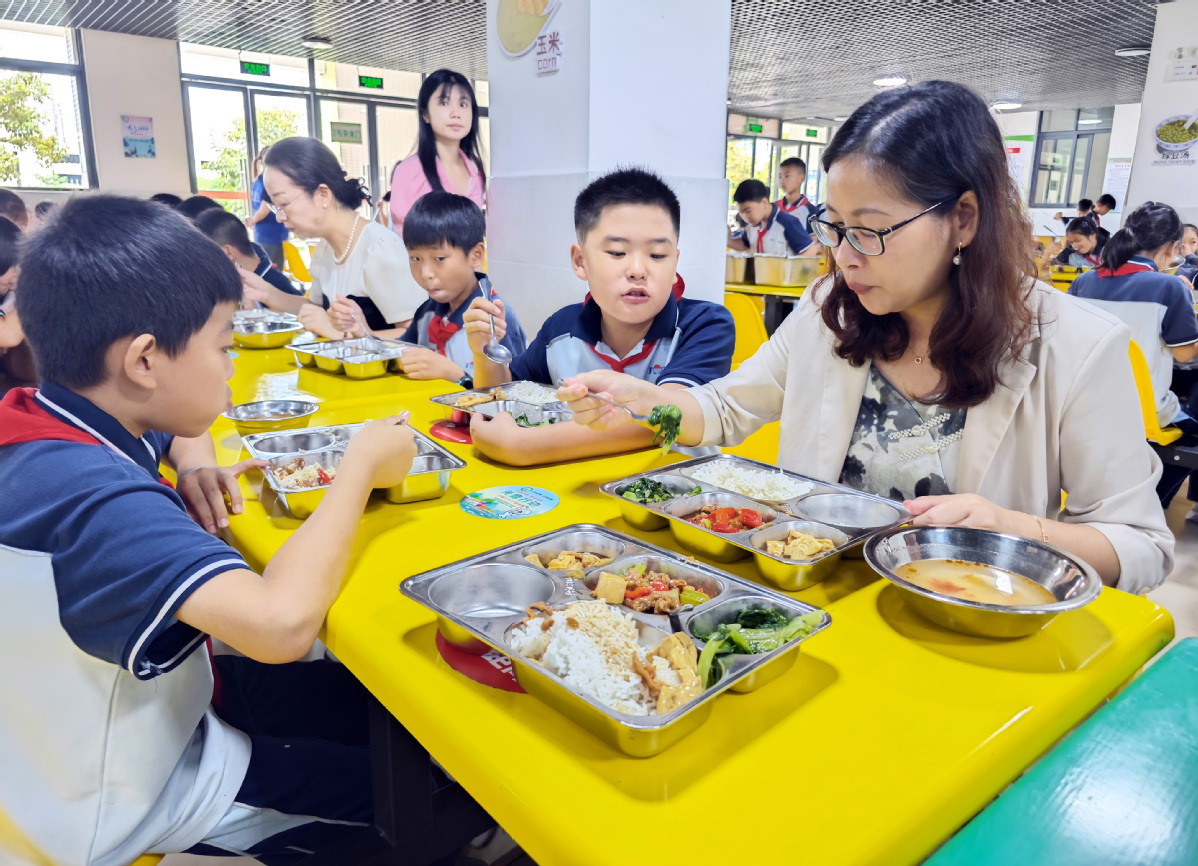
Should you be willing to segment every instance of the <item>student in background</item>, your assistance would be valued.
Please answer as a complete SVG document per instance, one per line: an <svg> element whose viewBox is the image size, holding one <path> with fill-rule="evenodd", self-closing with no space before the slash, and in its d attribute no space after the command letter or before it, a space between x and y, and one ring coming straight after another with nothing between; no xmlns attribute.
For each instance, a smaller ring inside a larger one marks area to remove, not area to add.
<svg viewBox="0 0 1198 866"><path fill-rule="evenodd" d="M1192 289L1198 288L1196 281L1198 277L1198 226L1191 224L1183 224L1183 237L1177 254L1184 259L1176 271L1177 275L1182 277L1190 283Z"/></svg>
<svg viewBox="0 0 1198 866"><path fill-rule="evenodd" d="M1101 268L1081 274L1071 285L1069 293L1097 305L1124 321L1148 362L1156 398L1158 423L1163 427L1176 425L1198 444L1198 421L1180 407L1177 395L1170 390L1175 362L1184 364L1198 357L1198 321L1195 317L1192 297L1182 279L1160 272L1171 263L1177 243L1182 239L1182 224L1177 212L1167 204L1149 203L1134 209L1103 250ZM1190 470L1167 465L1156 489L1163 507L1167 507Z"/></svg>
<svg viewBox="0 0 1198 866"><path fill-rule="evenodd" d="M196 228L215 242L238 268L254 274L285 295L303 297L303 293L295 287L268 257L259 255L251 244L246 227L238 217L223 209L203 211L195 220Z"/></svg>
<svg viewBox="0 0 1198 866"><path fill-rule="evenodd" d="M208 210L215 209L223 209L219 202L209 197L197 194L188 198L180 203L175 209L180 215L190 220L194 221L198 215Z"/></svg>
<svg viewBox="0 0 1198 866"><path fill-rule="evenodd" d="M1054 213L1053 220L1059 220L1067 226L1069 222L1076 218L1089 217L1093 219L1093 209L1094 205L1093 201L1087 198L1083 198L1078 201L1076 217L1065 217L1062 212Z"/></svg>
<svg viewBox="0 0 1198 866"><path fill-rule="evenodd" d="M743 231L733 232L729 229L728 244L731 249L752 251L758 254L779 256L813 254L817 248L801 220L789 213L783 212L778 205L770 202L768 188L758 179L749 179L742 182L734 193L733 198L738 207L738 213L747 224Z"/></svg>
<svg viewBox="0 0 1198 866"><path fill-rule="evenodd" d="M1067 226L1064 245L1058 240L1044 252L1044 261L1046 265L1070 266L1080 268L1091 269L1099 266L1101 254L1106 242L1106 237L1100 228L1087 217L1074 218Z"/></svg>
<svg viewBox="0 0 1198 866"><path fill-rule="evenodd" d="M19 273L18 255L22 232L15 224L6 218L0 216L0 396L11 388L36 384L37 377L32 355L26 342L16 308L17 284Z"/></svg>
<svg viewBox="0 0 1198 866"><path fill-rule="evenodd" d="M784 196L775 203L780 210L798 218L806 230L811 217L817 212L817 208L807 197L803 191L807 181L807 167L805 162L797 157L791 157L780 163L779 180Z"/></svg>
<svg viewBox="0 0 1198 866"><path fill-rule="evenodd" d="M286 227L278 221L269 206L271 202L262 180L263 162L267 147L260 151L253 164L252 170L253 178L250 197L250 216L246 221L246 226L254 230L254 240L274 264L281 268L286 265L282 243L288 238L289 233Z"/></svg>
<svg viewBox="0 0 1198 866"><path fill-rule="evenodd" d="M23 231L28 228L29 214L28 209L24 201L17 193L7 189L0 189L0 216L7 218Z"/></svg>
<svg viewBox="0 0 1198 866"><path fill-rule="evenodd" d="M404 350L401 360L403 372L414 380L444 379L468 388L473 388L474 359L464 326L464 313L475 298L492 298L489 279L483 271L485 219L481 210L469 199L441 190L423 195L409 210L402 235L409 257L412 276L427 291L429 299L418 308L411 324L404 332L375 332L378 337L398 339L421 347ZM341 297L330 306L330 317L336 325L355 336L365 335L351 314L357 310L352 301ZM527 341L511 307L505 307L506 334L501 341L515 357L525 351Z"/></svg>
<svg viewBox="0 0 1198 866"><path fill-rule="evenodd" d="M493 363L482 352L491 335L491 319L501 339L507 331L503 304L477 297L464 317L474 359L476 388L525 379L549 385L590 370L621 370L643 381L657 383L668 393L707 382L730 371L735 332L730 312L720 304L675 297L681 207L675 194L658 176L642 168L618 169L593 181L577 196L574 213L577 240L570 250L574 274L587 283L589 292L583 303L568 305L550 317L525 352L515 357L510 367ZM571 423L522 429L506 412L489 421L475 414L470 428L476 449L497 462L521 466L567 461L649 447L654 442L654 431L634 425L612 433L599 433Z"/></svg>
<svg viewBox="0 0 1198 866"><path fill-rule="evenodd" d="M440 69L425 78L418 95L419 132L416 152L398 164L393 171L389 212L392 230L402 238L404 218L417 199L431 191L445 191L465 196L481 208L486 206L486 176L478 133L479 113L474 91L468 79L460 73L447 69Z"/></svg>
<svg viewBox="0 0 1198 866"><path fill-rule="evenodd" d="M167 193L158 193L150 197L150 201L156 202L162 204L175 210L183 203L183 199L175 194Z"/></svg>
<svg viewBox="0 0 1198 866"><path fill-rule="evenodd" d="M356 302L367 327L374 331L407 327L416 310L428 297L411 278L407 252L399 237L357 211L365 203L369 203L369 195L359 179L349 179L332 151L317 139L293 136L273 144L266 153L263 179L273 203L271 207L287 228L302 237L321 239L311 261L312 284L308 302L301 298L286 296L246 270L241 272L247 298L276 309L296 313L305 327L319 335L334 339L344 338L345 332L333 323L326 311L337 298L347 297Z"/></svg>

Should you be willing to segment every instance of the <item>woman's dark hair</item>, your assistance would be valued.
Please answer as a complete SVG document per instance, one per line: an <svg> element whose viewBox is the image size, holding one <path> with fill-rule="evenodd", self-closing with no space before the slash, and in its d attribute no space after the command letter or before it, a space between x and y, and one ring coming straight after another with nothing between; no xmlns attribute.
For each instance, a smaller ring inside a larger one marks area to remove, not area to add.
<svg viewBox="0 0 1198 866"><path fill-rule="evenodd" d="M1087 237L1098 235L1098 228L1091 219L1083 217L1078 217L1071 220L1067 225L1065 230L1066 234L1080 234Z"/></svg>
<svg viewBox="0 0 1198 866"><path fill-rule="evenodd" d="M1145 252L1152 252L1167 244L1175 243L1183 238L1183 223L1175 210L1167 204L1149 202L1138 207L1125 217L1122 227L1113 234L1101 253L1101 263L1104 268L1114 271L1128 262L1132 256Z"/></svg>
<svg viewBox="0 0 1198 866"><path fill-rule="evenodd" d="M436 139L430 123L425 117L431 100L435 95L447 99L455 87L461 88L470 98L472 115L470 130L460 143L460 148L476 165L481 177L484 190L486 186L486 174L482 158L479 137L479 110L474 91L468 79L459 73L448 69L439 69L425 78L418 95L418 108L419 128L417 150L419 160L425 176L434 191L444 191L436 164Z"/></svg>
<svg viewBox="0 0 1198 866"><path fill-rule="evenodd" d="M978 200L978 227L973 243L961 254L961 265L951 267L949 296L930 336L929 358L942 375L939 389L924 400L949 407L974 407L989 398L1000 383L999 365L1019 355L1029 339L1033 316L1026 297L1038 274L1027 243L1032 229L1022 213L1020 194L1010 175L1002 136L984 101L966 86L938 80L882 92L856 110L838 131L822 157L824 171L849 156L857 156L919 210L945 203L926 218L950 212L962 195L973 190ZM896 361L908 349L909 333L899 313L876 316L867 311L833 263L833 284L822 306L822 319L836 337L836 354L857 367L873 359Z"/></svg>
<svg viewBox="0 0 1198 866"><path fill-rule="evenodd" d="M8 219L19 226L28 221L28 209L23 199L16 193L7 189L0 189L0 215Z"/></svg>
<svg viewBox="0 0 1198 866"><path fill-rule="evenodd" d="M8 218L0 216L0 276L6 273L18 263L20 245L23 234L20 228Z"/></svg>
<svg viewBox="0 0 1198 866"><path fill-rule="evenodd" d="M279 170L308 194L313 194L321 184L326 186L340 204L352 210L371 200L365 184L359 179L350 179L331 150L319 140L307 137L289 137L271 145L263 157L265 166Z"/></svg>

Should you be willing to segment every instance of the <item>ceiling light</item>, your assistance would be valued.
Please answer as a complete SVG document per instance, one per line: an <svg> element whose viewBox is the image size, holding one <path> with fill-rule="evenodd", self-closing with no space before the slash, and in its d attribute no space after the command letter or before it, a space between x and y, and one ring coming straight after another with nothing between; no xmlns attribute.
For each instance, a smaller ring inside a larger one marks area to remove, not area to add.
<svg viewBox="0 0 1198 866"><path fill-rule="evenodd" d="M303 47L314 49L324 49L331 48L333 44L331 39L325 37L315 36L303 38L302 43Z"/></svg>
<svg viewBox="0 0 1198 866"><path fill-rule="evenodd" d="M906 84L906 78L898 75L892 75L879 78L873 81L873 85L877 87L894 87Z"/></svg>
<svg viewBox="0 0 1198 866"><path fill-rule="evenodd" d="M1018 109L1022 107L1022 103L1015 101L998 101L991 105L991 109L998 111L1006 111Z"/></svg>
<svg viewBox="0 0 1198 866"><path fill-rule="evenodd" d="M838 122L842 122L847 121L848 117L846 116L837 116L839 117L834 117L834 121Z"/></svg>
<svg viewBox="0 0 1198 866"><path fill-rule="evenodd" d="M1116 57L1137 57L1146 56L1151 53L1151 48L1148 46L1127 46L1116 49L1114 53Z"/></svg>

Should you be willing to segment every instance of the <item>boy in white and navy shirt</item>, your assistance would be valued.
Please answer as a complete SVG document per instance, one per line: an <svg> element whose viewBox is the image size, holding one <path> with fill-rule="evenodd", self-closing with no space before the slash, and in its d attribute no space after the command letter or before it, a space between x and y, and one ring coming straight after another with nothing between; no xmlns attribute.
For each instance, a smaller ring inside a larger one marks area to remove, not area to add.
<svg viewBox="0 0 1198 866"><path fill-rule="evenodd" d="M423 348L405 350L401 363L406 374L415 379L443 379L471 387L474 367L473 355L463 328L463 316L473 299L492 297L489 278L480 271L485 254L484 238L485 218L480 208L468 198L437 190L418 199L404 221L403 239L409 254L412 276L431 296L417 310L409 327L398 338ZM507 332L501 342L516 356L525 351L526 339L513 310L509 308L507 314Z"/></svg>
<svg viewBox="0 0 1198 866"><path fill-rule="evenodd" d="M482 299L475 300L464 317L475 362L475 385L482 387L525 379L553 385L580 373L602 369L618 370L667 387L688 388L728 374L736 335L731 315L722 305L675 297L681 207L671 188L649 170L621 169L595 180L578 195L574 212L577 240L570 251L575 275L587 282L590 292L583 303L567 306L550 317L524 353L516 357L510 367L495 364L481 353L489 337L492 317L500 334L506 329L504 307ZM531 465L591 457L651 446L655 432L635 425L600 434L574 423L521 429L508 414L488 421L475 414L470 425L475 447L492 459L512 465Z"/></svg>
<svg viewBox="0 0 1198 866"><path fill-rule="evenodd" d="M807 167L804 161L797 157L790 157L782 162L779 169L780 186L785 194L775 204L781 211L799 219L803 227L809 231L810 220L819 210L818 206L811 202L803 191L807 181Z"/></svg>
<svg viewBox="0 0 1198 866"><path fill-rule="evenodd" d="M215 242L238 268L249 271L264 279L268 284L289 296L303 296L303 292L296 288L278 268L260 246L252 242L243 222L233 214L222 209L209 209L198 215L194 221L196 228Z"/></svg>
<svg viewBox="0 0 1198 866"><path fill-rule="evenodd" d="M739 214L746 224L743 230L728 233L728 246L733 249L750 251L761 255L780 256L814 255L818 247L808 232L805 223L794 215L784 211L776 204L770 202L768 188L760 180L748 179L739 185L733 195Z"/></svg>

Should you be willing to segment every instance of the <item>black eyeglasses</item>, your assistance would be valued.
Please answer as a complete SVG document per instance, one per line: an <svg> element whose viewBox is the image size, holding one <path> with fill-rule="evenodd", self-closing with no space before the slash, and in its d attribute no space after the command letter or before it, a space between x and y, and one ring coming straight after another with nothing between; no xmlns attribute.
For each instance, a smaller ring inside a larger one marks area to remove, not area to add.
<svg viewBox="0 0 1198 866"><path fill-rule="evenodd" d="M821 244L832 249L837 248L843 239L847 239L850 245L861 254L868 256L878 256L885 252L884 237L907 225L922 216L954 200L950 198L939 202L910 218L887 228L878 230L857 226L841 226L813 217L811 223L812 233Z"/></svg>

